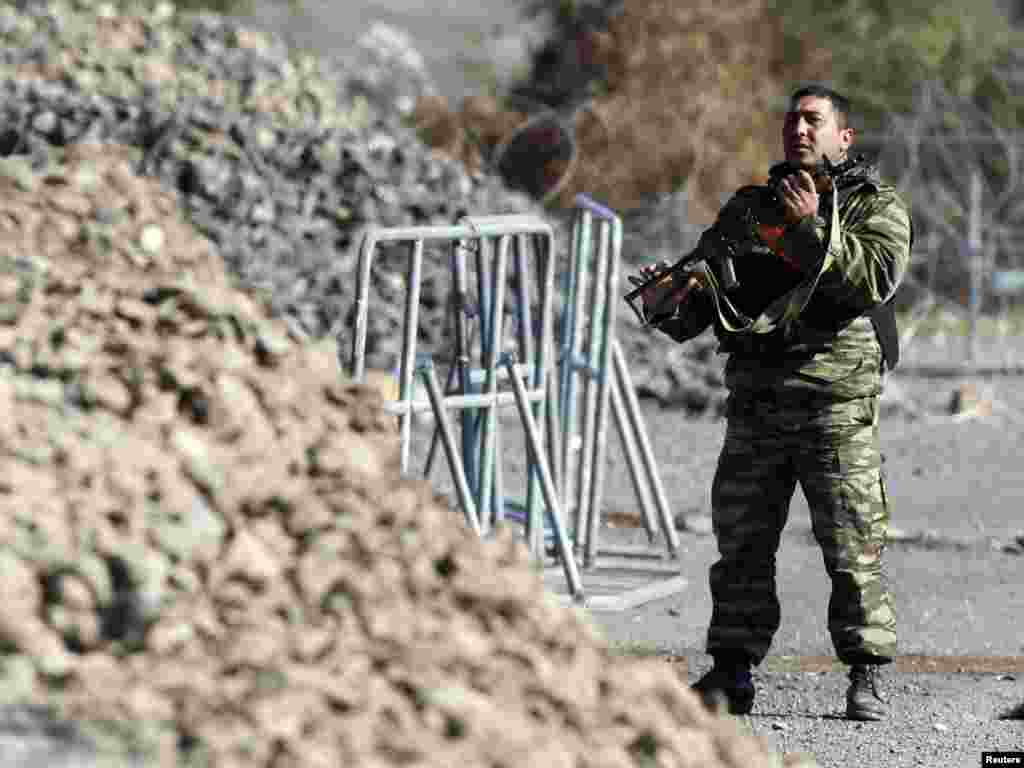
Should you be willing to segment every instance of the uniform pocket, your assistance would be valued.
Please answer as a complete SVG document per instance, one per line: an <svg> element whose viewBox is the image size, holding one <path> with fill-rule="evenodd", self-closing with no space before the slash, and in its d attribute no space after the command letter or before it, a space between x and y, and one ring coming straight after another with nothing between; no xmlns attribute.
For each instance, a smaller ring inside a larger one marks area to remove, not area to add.
<svg viewBox="0 0 1024 768"><path fill-rule="evenodd" d="M878 425L880 408L877 397L865 397L850 402L854 405L851 415L855 424L862 427L873 427Z"/></svg>
<svg viewBox="0 0 1024 768"><path fill-rule="evenodd" d="M837 431L835 445L837 453L839 471L844 474L862 471L869 467L876 468L880 467L880 457L876 426L877 422L877 408L873 408L870 403L859 401L852 401L857 405L851 414L851 420Z"/></svg>
<svg viewBox="0 0 1024 768"><path fill-rule="evenodd" d="M825 386L837 383L852 377L857 374L863 369L865 362L863 356L856 359L837 359L834 354L816 356L807 364L796 371L796 375L809 383L820 386Z"/></svg>

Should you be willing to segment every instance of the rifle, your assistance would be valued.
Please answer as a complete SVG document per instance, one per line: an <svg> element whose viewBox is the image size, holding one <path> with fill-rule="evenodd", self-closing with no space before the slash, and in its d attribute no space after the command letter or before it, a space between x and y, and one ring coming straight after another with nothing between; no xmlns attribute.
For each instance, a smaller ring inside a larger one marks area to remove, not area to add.
<svg viewBox="0 0 1024 768"><path fill-rule="evenodd" d="M657 272L648 278L629 276L629 280L636 286L623 297L640 321L641 326L648 327L672 308L664 306L671 295L683 287L693 268L703 261L721 277L722 287L727 291L739 286L733 261L736 245L727 240L712 227L703 234L697 247L670 266ZM658 297L651 307L639 307L638 303L642 304L642 296L652 287L658 287ZM709 238L715 238L716 244L710 247Z"/></svg>
<svg viewBox="0 0 1024 768"><path fill-rule="evenodd" d="M721 220L704 232L696 248L671 265L648 278L633 276L627 278L636 286L622 297L637 316L642 326L649 326L672 307L663 306L671 295L682 288L691 271L703 262L715 274L722 289L728 293L740 287L733 260L740 254L740 248L756 229L757 225L753 212L748 210L739 227L723 225ZM777 186L781 179L801 169L787 164L780 164L767 185L756 189L765 196L761 206L766 210L782 210ZM830 180L863 161L862 155L836 165L832 163L826 155L821 163L809 170L816 182ZM658 287L658 297L647 313L637 305L643 294L653 287Z"/></svg>

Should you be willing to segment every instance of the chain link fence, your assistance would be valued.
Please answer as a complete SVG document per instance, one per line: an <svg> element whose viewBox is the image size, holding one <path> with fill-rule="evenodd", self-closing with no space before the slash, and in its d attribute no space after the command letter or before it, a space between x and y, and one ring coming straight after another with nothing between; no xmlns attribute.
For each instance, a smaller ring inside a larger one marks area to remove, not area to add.
<svg viewBox="0 0 1024 768"><path fill-rule="evenodd" d="M980 108L951 94L939 83L924 83L919 88L916 107L910 114L891 116L887 132L859 137L858 147L877 157L884 177L894 182L912 205L916 241L910 271L896 299L901 318L901 338L911 363L955 368L1024 367L1024 351L1015 342L1024 336L1024 166L1021 160L1024 132L1003 130ZM928 338L930 345L918 344Z"/></svg>

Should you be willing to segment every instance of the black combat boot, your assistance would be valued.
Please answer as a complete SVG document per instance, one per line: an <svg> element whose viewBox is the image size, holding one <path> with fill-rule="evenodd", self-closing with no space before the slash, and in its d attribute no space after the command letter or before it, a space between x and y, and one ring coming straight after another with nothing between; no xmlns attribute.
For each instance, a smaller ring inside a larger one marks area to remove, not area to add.
<svg viewBox="0 0 1024 768"><path fill-rule="evenodd" d="M999 719L1008 720L1024 720L1024 702L1001 714Z"/></svg>
<svg viewBox="0 0 1024 768"><path fill-rule="evenodd" d="M755 695L755 688L751 673L751 662L748 656L742 653L713 653L714 662L713 667L707 672L692 686L692 690L700 695L708 708L717 711L721 705L725 705L730 714L743 715L751 712Z"/></svg>
<svg viewBox="0 0 1024 768"><path fill-rule="evenodd" d="M854 664L850 666L849 676L850 682L846 696L846 714L848 719L862 721L876 721L886 719L890 716L890 708L881 691L881 664Z"/></svg>

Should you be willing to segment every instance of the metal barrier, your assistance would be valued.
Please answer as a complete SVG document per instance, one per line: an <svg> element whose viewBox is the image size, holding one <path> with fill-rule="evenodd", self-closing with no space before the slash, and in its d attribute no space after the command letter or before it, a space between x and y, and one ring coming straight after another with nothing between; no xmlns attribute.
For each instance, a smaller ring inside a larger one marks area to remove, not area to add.
<svg viewBox="0 0 1024 768"><path fill-rule="evenodd" d="M510 237L517 236L516 265L521 266L522 236L533 236L540 256L540 314L536 335L543 339L552 335L555 253L553 232L548 224L537 217L517 216L474 219L452 226L433 226L394 228L370 228L361 243L357 271L355 332L350 357L350 375L356 380L364 379L371 271L379 244L407 242L411 248L406 280L404 323L399 365L399 398L384 405L387 410L399 416L402 472L408 472L410 460L412 413L430 409L429 403L413 400L413 389L424 249L426 241L444 241L450 246L455 295L456 370L460 386L459 394L445 396L447 405L463 409L463 449L468 469L476 466L473 450L478 439L470 410L513 403L513 394L496 392L497 362L503 327L504 291L496 291L493 301L490 294L494 285L505 285ZM527 396L533 403L543 402L550 364L550 343L531 344L525 339L535 323L524 308L529 306L528 296L515 309L526 314L515 319L520 333L520 359L528 360L532 378ZM479 314L482 364L474 372L470 352L469 319ZM465 257L469 251L477 255L479 305L469 300ZM487 240L498 238L497 254L492 267ZM484 380L482 392L475 392L474 380L482 376ZM468 247L466 242L476 242L476 247Z"/></svg>
<svg viewBox="0 0 1024 768"><path fill-rule="evenodd" d="M660 528L671 556L677 554L678 540L622 350L615 338L622 225L616 213L583 195L579 195L563 292L564 308L557 361L554 336L555 246L552 228L541 218L523 214L467 218L452 227L370 228L363 238L358 261L355 328L349 373L357 380L364 378L372 265L380 244L407 244L409 249L397 399L384 404L386 410L399 416L401 471L409 473L413 413L430 409L435 417L435 429L427 459L427 473L439 443L448 461L459 505L469 526L482 536L509 511L502 480L500 407L515 404L527 439L528 460L524 521L527 546L534 558L543 558L546 540L552 541L574 599L584 599L576 562L581 554L585 567L594 567L598 553L624 554L599 547L598 535L606 459L608 412L614 417L651 542ZM417 354L420 292L426 242L439 241L450 249L451 311L454 351L444 388L438 383L432 357ZM449 418L449 411L459 411L461 447ZM428 401L413 398L417 376L427 390ZM571 541L562 521L571 508L574 512Z"/></svg>
<svg viewBox="0 0 1024 768"><path fill-rule="evenodd" d="M543 447L541 437L521 375L515 365L515 356L509 353L502 353L500 363L505 369L512 384L516 406L526 434L531 466L536 468L544 500L548 507L554 530L555 542L570 593L577 602L585 602L584 591L570 543L562 524L562 514L559 508L558 497L550 471L550 465ZM456 451L452 428L448 420L446 401L434 372L433 363L429 356L421 356L416 371L422 376L442 437L443 444L451 467L462 507L471 525L477 519L475 502L469 492L464 469L460 454ZM478 525L475 530L480 533Z"/></svg>
<svg viewBox="0 0 1024 768"><path fill-rule="evenodd" d="M495 408L516 402L514 392L498 390L499 379L507 378L509 369L530 380L525 395L532 408L531 418L548 429L537 428L550 456L556 454L557 420L551 419L555 389L550 371L554 363L553 325L554 301L555 245L551 225L536 216L520 215L471 217L452 227L373 228L367 232L360 248L356 296L356 328L352 347L350 373L358 381L364 377L371 271L379 244L407 242L411 247L407 278L397 400L384 404L387 410L400 416L401 472L409 472L413 412L432 408L431 404L413 398L421 277L425 243L431 239L449 244L453 297L454 363L449 370L443 400L445 408L461 410L461 465L464 469L465 493L458 489L467 521L482 533L504 516L506 506L501 482L500 425ZM539 455L528 462L525 524L527 543L535 557L542 553L544 539L542 469ZM518 359L525 361L511 369L498 365L505 340L506 291L510 270L514 285L510 310ZM475 256L476 300L471 299L469 256ZM437 430L428 458L428 470L439 436ZM557 490L558 474L549 467L553 485ZM474 337L470 323L477 319L479 333ZM531 266L527 246L533 244L534 262ZM473 498L472 509L465 502L465 498ZM536 302L530 286L536 284ZM529 279L532 265L535 279Z"/></svg>
<svg viewBox="0 0 1024 768"><path fill-rule="evenodd" d="M543 246L535 238L533 252L539 255L537 281L541 291L538 300L541 316L535 325L531 304L527 237L538 237L534 217L523 215L467 217L466 222L482 234L477 252L478 293L482 318L503 318L504 293L496 288L505 285L507 263L511 263L514 278L512 317L518 357L528 362L510 369L531 380L535 395L531 400L532 418L538 423L546 423L548 428L537 433L546 441L548 455L556 455L557 431L552 429L552 419L541 420L555 405L552 395L554 378L548 372L554 363L553 332L555 250L550 228L545 233L549 238ZM474 456L472 449L478 444L482 449L478 474L480 481L477 491L481 504L484 525L504 518L510 504L503 490L500 456L500 424L493 409L489 409L478 424L463 424L463 435L468 437L468 449L463 455ZM529 549L536 558L542 556L544 545L541 464L541 456L528 459L527 468L528 478L525 503L525 534ZM495 392L504 367L500 365L500 347L504 334L500 322L488 320L488 340L483 350L486 360L483 366L473 371L469 382L463 382L462 389L482 383L485 390ZM454 264L456 285L464 286L467 280L464 261ZM522 230L504 237L486 233L490 226L518 228ZM500 253L504 243L512 250L511 261ZM457 350L465 349L460 339L466 336L456 334ZM494 279L488 279L487 270L493 263ZM559 475L547 467L555 484ZM548 505L548 519L552 517L552 507ZM487 253L497 250L497 259Z"/></svg>
<svg viewBox="0 0 1024 768"><path fill-rule="evenodd" d="M624 356L614 334L617 313L622 226L616 213L581 193L575 199L577 208L572 235L571 262L564 291L567 303L562 325L559 402L562 418L563 509L568 511L573 493L575 497L573 534L575 551L582 552L585 568L594 566L599 553L598 536L606 459L608 410L610 406L623 444L630 474L640 503L642 520L652 542L656 528L661 529L671 556L678 554L678 539ZM578 409L578 377L583 376L583 418ZM592 235L596 219L598 232L596 250ZM587 284L590 273L595 279L590 291Z"/></svg>

